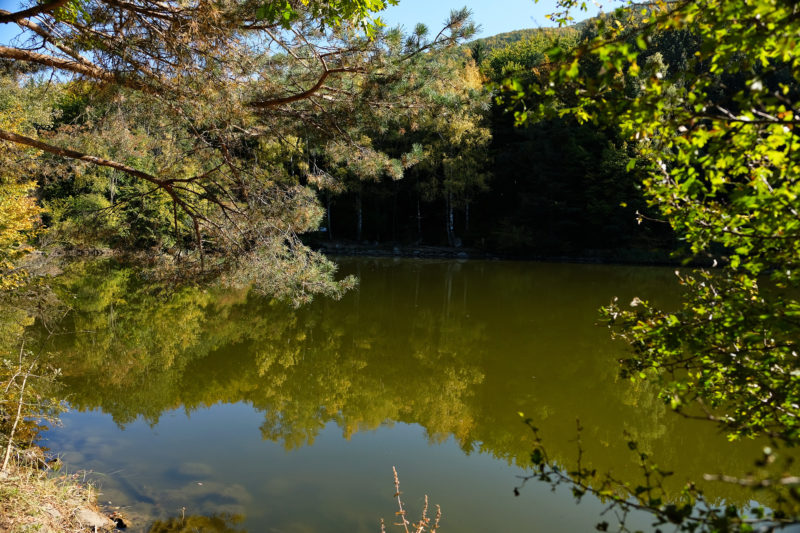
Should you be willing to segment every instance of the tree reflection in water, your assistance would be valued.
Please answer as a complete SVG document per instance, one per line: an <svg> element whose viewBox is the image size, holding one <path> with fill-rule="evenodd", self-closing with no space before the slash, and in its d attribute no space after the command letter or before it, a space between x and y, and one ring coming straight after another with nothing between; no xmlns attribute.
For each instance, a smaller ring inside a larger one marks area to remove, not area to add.
<svg viewBox="0 0 800 533"><path fill-rule="evenodd" d="M236 526L243 521L243 516L233 515L222 514L209 516L195 515L176 517L171 518L167 520L159 520L153 523L147 532L151 533L194 533L198 532L207 533L247 533L247 531Z"/></svg>
<svg viewBox="0 0 800 533"><path fill-rule="evenodd" d="M672 271L659 269L517 263L356 260L342 262L344 273L360 275L361 287L338 302L322 300L298 309L242 291L216 286L157 286L142 283L132 271L111 262L75 263L55 282L57 295L73 305L49 348L63 372L64 393L75 410L102 409L122 427L140 418L155 426L163 413L180 407L188 413L207 406L245 402L263 413L261 435L290 449L311 445L323 427L334 422L346 437L393 422L419 424L433 443L452 437L465 453L483 452L529 471L533 438L517 414L521 411L536 421L548 443L549 460L564 465L575 459L575 418L582 420L583 468L612 473L619 479L637 480L641 467L631 459L624 433L642 450L676 475L664 480L664 499L680 499L685 482L715 471L744 476L763 447L756 442L729 444L710 426L672 416L644 383L618 382L615 362L623 348L609 340L607 330L595 326L598 308L615 296L625 299L640 291L662 296L668 306ZM742 486L702 483L708 502L746 505L755 496Z"/></svg>

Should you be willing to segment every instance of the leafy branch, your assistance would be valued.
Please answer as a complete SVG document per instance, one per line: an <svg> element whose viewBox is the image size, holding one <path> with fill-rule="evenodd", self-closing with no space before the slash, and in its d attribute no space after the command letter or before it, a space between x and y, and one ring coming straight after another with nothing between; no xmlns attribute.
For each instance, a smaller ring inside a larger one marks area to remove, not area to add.
<svg viewBox="0 0 800 533"><path fill-rule="evenodd" d="M733 505L717 506L706 499L702 490L693 482L688 482L676 497L670 498L664 484L665 480L675 474L659 467L649 455L640 449L638 443L625 434L626 444L638 466L640 478L638 483L617 479L609 472L602 472L583 466L584 454L581 440L582 426L578 420L576 434L577 457L574 467L560 465L549 457L539 430L529 417L523 421L533 433L534 447L530 457L535 473L519 477L522 483L513 489L516 496L520 496L525 485L532 480L549 484L553 490L561 486L569 487L577 504L588 495L594 496L606 506L601 516L613 513L620 532L633 533L627 523L633 513L651 515L657 533L663 525L673 525L677 531L696 532L771 532L791 525L800 524L800 493L796 490L800 480L794 477L769 478L753 476L745 480L728 476L705 475L704 480L725 482L774 491L781 507L774 509L755 507L746 511ZM756 465L760 467L775 461L775 454L768 447ZM598 531L608 531L612 524L605 520L595 525Z"/></svg>

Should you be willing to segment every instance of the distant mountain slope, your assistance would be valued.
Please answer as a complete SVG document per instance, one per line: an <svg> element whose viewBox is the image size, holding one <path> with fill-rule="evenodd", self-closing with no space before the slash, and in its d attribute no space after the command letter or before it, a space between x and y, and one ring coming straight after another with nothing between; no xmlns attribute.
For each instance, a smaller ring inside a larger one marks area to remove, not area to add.
<svg viewBox="0 0 800 533"><path fill-rule="evenodd" d="M483 38L476 39L467 44L471 47L476 44L481 43L486 51L489 52L506 47L519 41L535 39L542 36L554 37L571 33L578 29L580 25L560 28L533 28L517 30L506 32Z"/></svg>

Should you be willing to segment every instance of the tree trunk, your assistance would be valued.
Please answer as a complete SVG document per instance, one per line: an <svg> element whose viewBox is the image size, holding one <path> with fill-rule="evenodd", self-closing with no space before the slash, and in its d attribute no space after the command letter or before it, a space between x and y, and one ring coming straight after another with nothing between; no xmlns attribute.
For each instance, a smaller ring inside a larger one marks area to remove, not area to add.
<svg viewBox="0 0 800 533"><path fill-rule="evenodd" d="M178 251L177 255L180 256L180 252L182 249L182 245L179 230L178 223L177 204L173 201L173 217L175 237L176 244L176 248Z"/></svg>
<svg viewBox="0 0 800 533"><path fill-rule="evenodd" d="M392 240L396 242L397 240L397 208L398 186L396 181L394 187L393 201L392 210Z"/></svg>
<svg viewBox="0 0 800 533"><path fill-rule="evenodd" d="M362 200L361 191L358 191L356 198L357 223L356 234L356 238L357 242L361 242L362 234L362 224L363 220L362 211Z"/></svg>
<svg viewBox="0 0 800 533"><path fill-rule="evenodd" d="M381 213L381 204L380 199L376 196L374 200L374 204L376 212L375 225L375 232L376 230L375 239L377 242L381 242L381 231L383 228Z"/></svg>
<svg viewBox="0 0 800 533"><path fill-rule="evenodd" d="M332 224L331 205L331 195L328 191L326 200L327 218L327 229L329 237L329 240L333 240Z"/></svg>
<svg viewBox="0 0 800 533"><path fill-rule="evenodd" d="M417 210L416 216L417 226L417 237L419 242L422 241L421 222L422 217L421 216L420 201L419 194L418 194L416 206Z"/></svg>
<svg viewBox="0 0 800 533"><path fill-rule="evenodd" d="M446 223L447 239L448 245L452 247L455 245L454 228L454 216L452 202L452 198L451 193L448 192L446 198L446 211L445 215Z"/></svg>
<svg viewBox="0 0 800 533"><path fill-rule="evenodd" d="M193 221L194 228L198 247L200 256L200 260L201 272L205 272L205 256L203 246L202 237L197 219L195 218Z"/></svg>

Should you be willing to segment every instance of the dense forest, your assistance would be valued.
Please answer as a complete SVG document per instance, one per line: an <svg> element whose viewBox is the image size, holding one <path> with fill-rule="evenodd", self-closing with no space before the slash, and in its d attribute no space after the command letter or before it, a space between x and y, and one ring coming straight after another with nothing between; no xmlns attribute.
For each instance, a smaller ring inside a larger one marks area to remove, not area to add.
<svg viewBox="0 0 800 533"><path fill-rule="evenodd" d="M384 105L373 99L350 122L347 142L335 137L319 137L319 126L302 119L275 135L236 140L223 157L236 157L240 165L254 165L282 188L280 203L297 203L309 219L295 228L297 233L310 232L305 241L322 246L333 240L351 243L449 246L515 256L565 256L633 260L664 260L675 245L666 226L639 222L649 210L638 187L642 175L627 171L627 163L636 156L612 123L585 125L567 117L548 120L520 129L502 101L502 82L510 76L529 76L547 62L547 51L557 44L569 48L588 38L595 23L589 22L573 28L529 30L477 40L425 54L396 80L382 80L369 98L397 98L399 103ZM31 174L47 234L41 240L66 249L102 248L167 252L198 248L210 253L239 248L221 222L206 223L151 180L110 167L78 165L46 155L38 160L47 167ZM183 148L173 144L184 135L178 128L164 133L154 121L163 120L135 93L123 88L114 95L81 81L66 82L44 77L26 64L3 60L4 113L24 130L41 132L53 143L74 138L73 148L111 160L136 158L135 170L187 173L200 163L180 158ZM188 193L228 214L221 180ZM693 51L687 48L668 51L675 61ZM411 40L425 40L426 28L419 28ZM343 109L326 119L342 123ZM181 178L188 184L198 184L195 177ZM191 121L219 120L201 116ZM398 38L388 31L387 42ZM599 230L587 233L589 225Z"/></svg>
<svg viewBox="0 0 800 533"><path fill-rule="evenodd" d="M582 31L575 28L531 30L510 35L473 41L462 48L464 69L476 69L480 77L479 96L484 102L474 120L484 131L468 166L460 166L458 173L448 170L453 147L437 146L429 162L410 168L404 180L383 179L361 184L357 191L345 191L333 198L324 230L328 238L361 241L410 243L469 247L500 254L524 256L564 256L635 260L663 260L674 246L669 230L656 224L637 225L637 213L649 213L645 200L637 187L642 175L627 171L627 163L636 156L617 132L614 124L582 125L569 118L546 119L527 128L516 127L513 113L497 100L503 80L511 76L528 76L546 61L546 52L558 43L571 48L587 36L592 24L584 24ZM585 228L596 225L597 231L586 233ZM423 137L418 142L431 146ZM441 165L431 165L439 157Z"/></svg>

